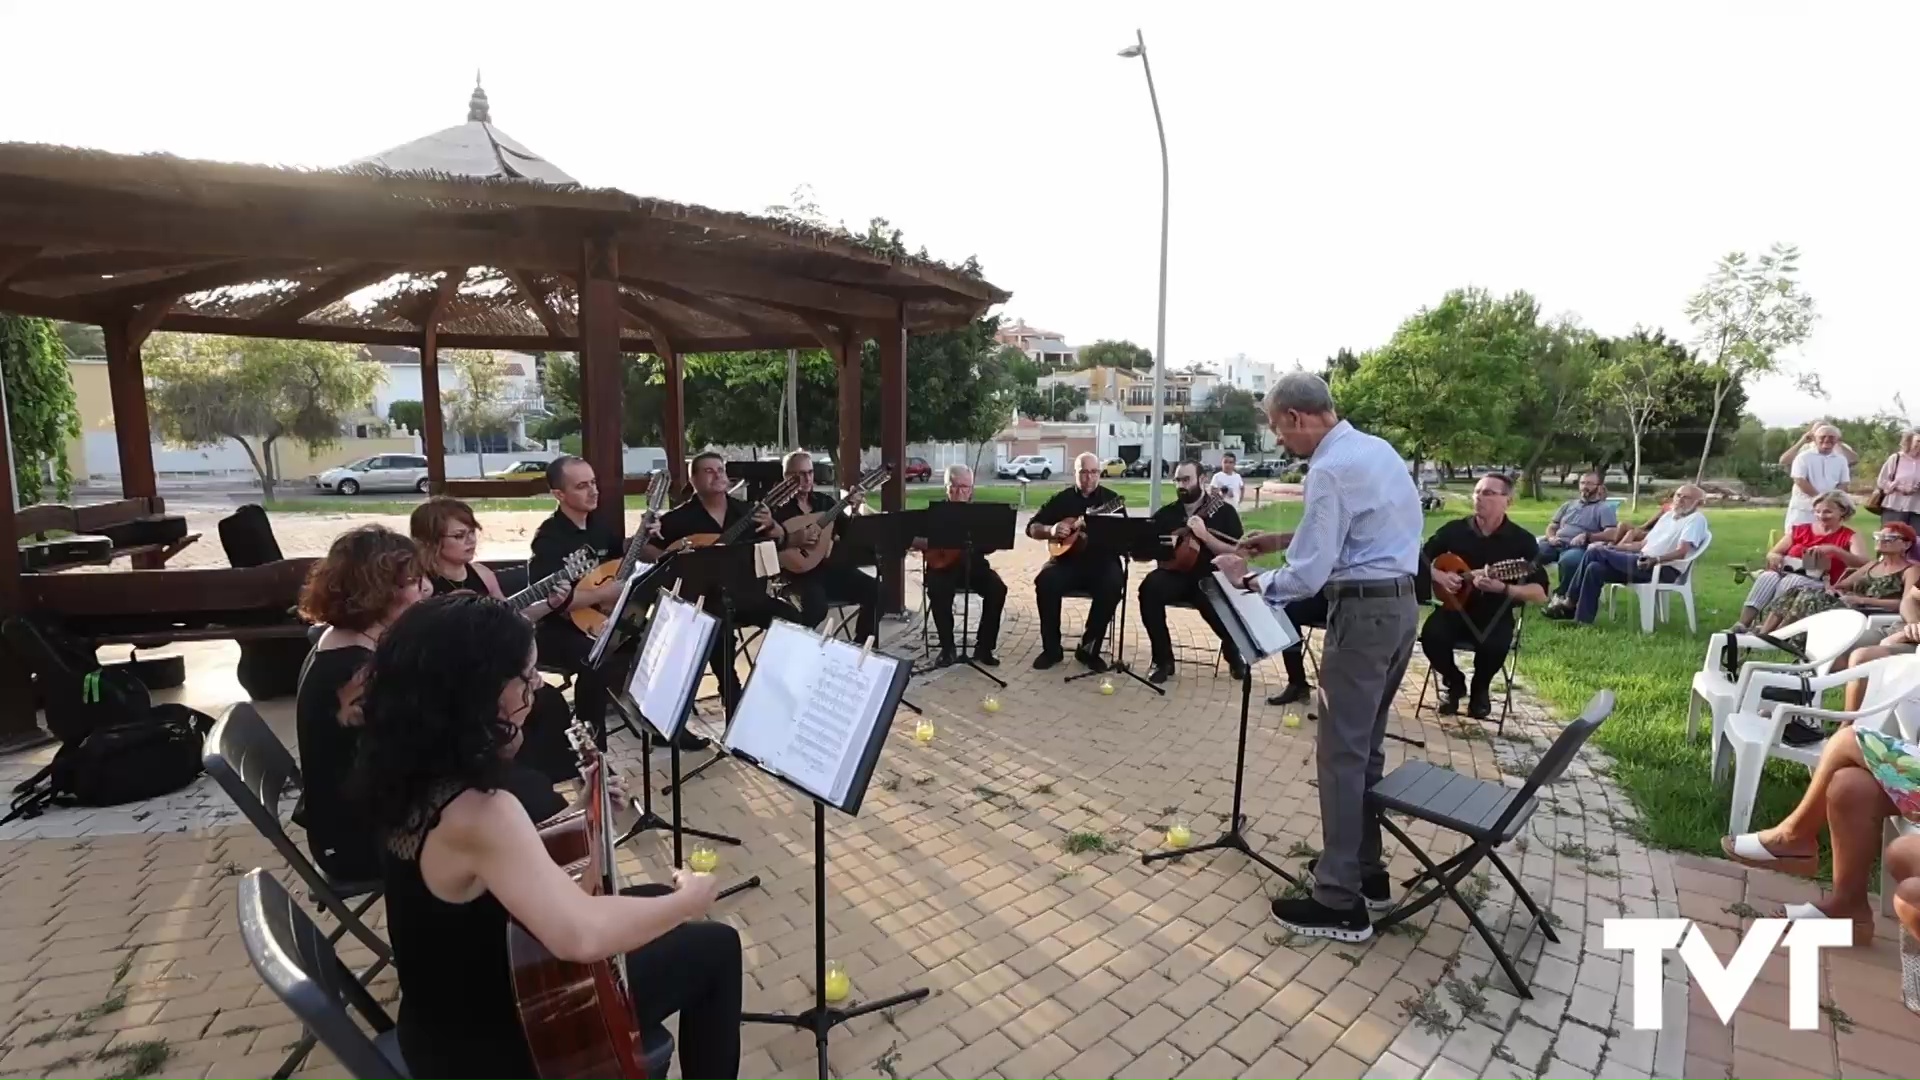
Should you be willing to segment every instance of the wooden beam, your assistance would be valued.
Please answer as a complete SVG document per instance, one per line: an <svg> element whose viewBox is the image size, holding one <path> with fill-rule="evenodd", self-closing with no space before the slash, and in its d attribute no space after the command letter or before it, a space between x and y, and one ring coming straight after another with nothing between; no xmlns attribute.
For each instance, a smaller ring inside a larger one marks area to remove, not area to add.
<svg viewBox="0 0 1920 1080"><path fill-rule="evenodd" d="M907 420L906 331L901 315L893 323L879 330L877 337L881 375L881 460L894 470L883 490L883 509L891 512L905 510L905 482L901 471L906 463ZM882 610L891 613L904 610L904 565L901 554L882 557L879 576L882 586Z"/></svg>
<svg viewBox="0 0 1920 1080"><path fill-rule="evenodd" d="M441 492L446 483L443 407L438 365L439 337L438 328L447 305L456 293L465 276L466 267L449 267L431 295L427 310L422 320L423 330L420 344L423 420L421 435L424 453L427 458L429 489L436 493Z"/></svg>
<svg viewBox="0 0 1920 1080"><path fill-rule="evenodd" d="M862 445L861 421L862 391L862 339L855 330L848 328L841 335L838 348L834 350L837 372L839 445L835 451L835 481L843 486L858 477Z"/></svg>
<svg viewBox="0 0 1920 1080"><path fill-rule="evenodd" d="M684 370L680 355L670 346L656 347L656 355L660 356L663 365L665 391L662 414L663 441L667 457L667 471L671 492L691 483L685 464L687 443L685 429Z"/></svg>
<svg viewBox="0 0 1920 1080"><path fill-rule="evenodd" d="M588 237L582 244L579 277L579 310L583 453L606 493L593 515L617 535L625 536L623 500L617 496L623 481L622 394L623 390L618 275L618 255L612 236Z"/></svg>
<svg viewBox="0 0 1920 1080"><path fill-rule="evenodd" d="M623 279L623 284L675 303L745 331L750 335L771 332L780 332L780 328L750 312L718 303L707 297L658 280L629 277Z"/></svg>
<svg viewBox="0 0 1920 1080"><path fill-rule="evenodd" d="M128 313L125 320L128 342L136 349L142 347L162 320L166 318L177 298L161 298L148 303Z"/></svg>
<svg viewBox="0 0 1920 1080"><path fill-rule="evenodd" d="M557 338L565 336L557 315L548 301L550 290L540 290L532 284L532 276L520 269L509 269L505 272L516 290L539 320L550 336Z"/></svg>
<svg viewBox="0 0 1920 1080"><path fill-rule="evenodd" d="M169 306L180 297L223 286L242 284L268 279L303 267L303 263L285 259L239 259L150 281L110 288L98 292L79 294L78 298L104 313L125 311L156 300L168 299Z"/></svg>
<svg viewBox="0 0 1920 1080"><path fill-rule="evenodd" d="M10 439L0 438L0 621L25 613L15 509L15 473ZM29 675L11 649L0 649L0 739L10 740L32 735L37 729L36 709Z"/></svg>
<svg viewBox="0 0 1920 1080"><path fill-rule="evenodd" d="M401 270L400 265L391 263L361 263L284 300L256 316L256 321L269 324L282 322L293 323L364 288L384 280Z"/></svg>
<svg viewBox="0 0 1920 1080"><path fill-rule="evenodd" d="M186 270L222 261L222 257L172 252L152 252L110 250L78 252L64 255L39 257L10 280L17 283L38 282L56 282L70 278L98 278L102 276L149 270Z"/></svg>
<svg viewBox="0 0 1920 1080"><path fill-rule="evenodd" d="M622 291L619 296L621 305L645 326L653 338L656 346L672 350L677 342L693 340L694 335L656 305L652 304L633 295L629 292Z"/></svg>
<svg viewBox="0 0 1920 1080"><path fill-rule="evenodd" d="M4 285L37 257L41 249L37 246L0 245L0 285Z"/></svg>
<svg viewBox="0 0 1920 1080"><path fill-rule="evenodd" d="M132 337L126 318L102 323L107 354L109 386L123 498L152 497L158 493L152 454L152 442L140 341Z"/></svg>
<svg viewBox="0 0 1920 1080"><path fill-rule="evenodd" d="M663 267L658 276L684 288L748 299L771 306L789 306L825 313L838 314L871 321L894 321L899 317L898 303L891 298L851 286L834 284L760 269L744 263L707 256L699 256L668 250L648 264Z"/></svg>

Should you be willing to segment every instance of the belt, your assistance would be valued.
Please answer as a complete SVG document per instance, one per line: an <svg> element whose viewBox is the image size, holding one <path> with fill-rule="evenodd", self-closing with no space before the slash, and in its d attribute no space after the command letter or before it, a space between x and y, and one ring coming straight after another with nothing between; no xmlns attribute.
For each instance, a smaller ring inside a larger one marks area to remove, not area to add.
<svg viewBox="0 0 1920 1080"><path fill-rule="evenodd" d="M1331 599L1356 598L1390 598L1414 593L1414 580L1410 575L1386 579L1345 581L1329 583L1323 590L1325 596Z"/></svg>

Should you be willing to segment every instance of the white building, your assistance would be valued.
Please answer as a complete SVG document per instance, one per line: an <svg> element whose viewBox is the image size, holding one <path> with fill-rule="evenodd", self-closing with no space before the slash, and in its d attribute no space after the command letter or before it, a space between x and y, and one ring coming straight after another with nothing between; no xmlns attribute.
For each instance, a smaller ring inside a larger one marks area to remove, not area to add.
<svg viewBox="0 0 1920 1080"><path fill-rule="evenodd" d="M526 425L531 420L548 415L537 360L532 354L500 350L494 352L506 371L501 401L511 418L509 433L489 440L485 450L490 453L508 452L527 442ZM419 353L415 349L386 346L369 346L368 353L386 372L385 382L376 389L371 414L384 421L391 405L398 401L423 401ZM464 387L459 369L442 355L438 366L442 399ZM465 434L449 429L445 433L449 451L456 453L480 447L467 445L476 441Z"/></svg>
<svg viewBox="0 0 1920 1080"><path fill-rule="evenodd" d="M995 335L999 344L1017 348L1031 360L1049 368L1071 368L1077 360L1077 349L1067 344L1063 335L1056 332L1028 326L1022 318L1009 325L1002 325Z"/></svg>
<svg viewBox="0 0 1920 1080"><path fill-rule="evenodd" d="M1233 387L1263 396L1283 372L1277 364L1251 360L1243 352L1227 359L1225 381Z"/></svg>

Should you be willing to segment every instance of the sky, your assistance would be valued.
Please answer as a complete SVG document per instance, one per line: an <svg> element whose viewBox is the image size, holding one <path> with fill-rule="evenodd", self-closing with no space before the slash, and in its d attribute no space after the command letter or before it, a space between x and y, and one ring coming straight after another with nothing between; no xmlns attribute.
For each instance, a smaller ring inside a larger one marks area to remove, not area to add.
<svg viewBox="0 0 1920 1080"><path fill-rule="evenodd" d="M1083 344L1109 337L1155 345L1160 203L1159 151L1141 64L1115 55L1144 31L1167 128L1172 174L1166 357L1174 367L1233 356L1315 368L1336 349L1378 346L1406 316L1458 286L1533 292L1547 315L1572 313L1602 335L1655 326L1690 339L1683 306L1724 253L1795 242L1821 318L1791 364L1820 373L1831 397L1814 401L1781 377L1750 387L1750 411L1773 424L1884 409L1913 365L1906 321L1920 215L1912 194L1920 5L1678 2L1149 4L1128 2L812 3L328 3L324 5L0 1L0 39L17 43L0 69L0 138L284 165L335 166L463 121L476 69L482 73L496 126L587 183L731 210L761 211L807 184L828 218L857 227L879 215L949 262L976 255L992 281L1014 293L1004 312Z"/></svg>

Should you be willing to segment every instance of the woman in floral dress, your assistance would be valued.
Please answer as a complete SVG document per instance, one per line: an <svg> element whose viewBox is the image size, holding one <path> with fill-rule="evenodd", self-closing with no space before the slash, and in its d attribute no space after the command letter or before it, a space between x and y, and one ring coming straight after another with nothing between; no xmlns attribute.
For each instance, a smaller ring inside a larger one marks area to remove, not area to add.
<svg viewBox="0 0 1920 1080"><path fill-rule="evenodd" d="M1901 523L1881 525L1873 534L1876 558L1871 562L1847 573L1837 583L1825 588L1808 588L1782 593L1769 604L1759 628L1764 633L1771 633L1779 627L1820 612L1850 607L1871 614L1891 614L1899 611L1900 599L1908 589L1920 583L1920 566L1909 558L1915 535L1913 528Z"/></svg>

